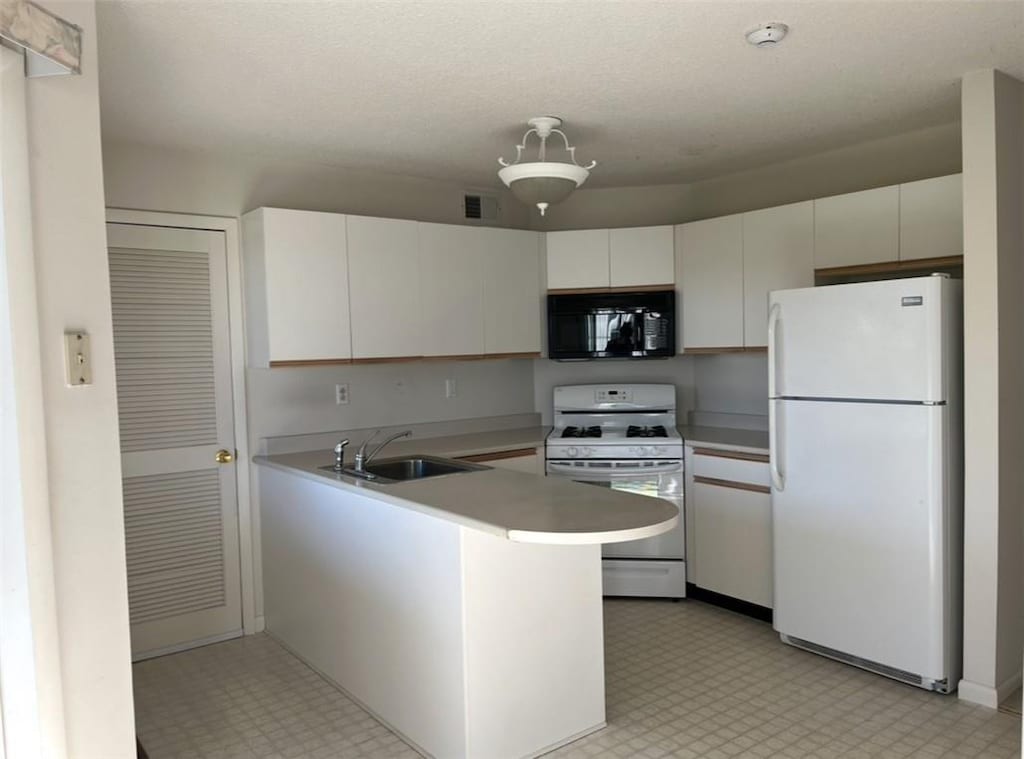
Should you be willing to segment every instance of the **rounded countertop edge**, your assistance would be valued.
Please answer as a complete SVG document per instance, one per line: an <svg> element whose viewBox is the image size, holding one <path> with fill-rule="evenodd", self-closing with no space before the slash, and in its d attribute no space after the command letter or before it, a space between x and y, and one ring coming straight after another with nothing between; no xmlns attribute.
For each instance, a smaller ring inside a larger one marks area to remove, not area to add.
<svg viewBox="0 0 1024 759"><path fill-rule="evenodd" d="M577 545L610 544L624 542L651 537L664 533L678 525L680 518L678 513L663 522L632 529L598 532L547 532L510 529L507 536L511 542L554 545Z"/></svg>
<svg viewBox="0 0 1024 759"><path fill-rule="evenodd" d="M318 484L363 496L385 503L515 542L554 545L576 545L618 543L658 535L671 529L679 523L680 512L668 502L663 503L674 512L668 519L640 526L613 530L589 531L553 531L522 529L480 519L416 500L402 494L388 491L385 486L375 486L371 483L357 483L308 468L274 460L273 456L258 455L253 457L253 462L271 469L300 477Z"/></svg>
<svg viewBox="0 0 1024 759"><path fill-rule="evenodd" d="M770 450L768 446L763 447L746 445L724 443L717 441L702 440L697 438L685 438L685 445L689 447L699 447L741 453L745 453L761 455L770 455Z"/></svg>

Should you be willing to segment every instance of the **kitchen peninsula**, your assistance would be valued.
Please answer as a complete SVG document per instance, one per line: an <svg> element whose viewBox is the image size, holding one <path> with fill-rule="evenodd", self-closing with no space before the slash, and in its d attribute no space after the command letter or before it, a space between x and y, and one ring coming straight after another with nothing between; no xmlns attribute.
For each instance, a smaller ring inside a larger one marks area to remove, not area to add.
<svg viewBox="0 0 1024 759"><path fill-rule="evenodd" d="M671 529L680 518L676 507L665 501L507 470L489 468L387 484L363 481L321 469L331 464L331 454L323 451L258 457L260 490L266 627L268 632L428 756L498 759L539 755L605 726L605 710L600 545L648 537Z"/></svg>

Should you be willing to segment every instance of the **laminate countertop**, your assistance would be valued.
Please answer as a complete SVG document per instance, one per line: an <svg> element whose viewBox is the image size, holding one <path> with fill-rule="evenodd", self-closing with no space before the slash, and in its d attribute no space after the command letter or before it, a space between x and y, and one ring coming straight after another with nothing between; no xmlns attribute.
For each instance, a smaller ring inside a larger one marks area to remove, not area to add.
<svg viewBox="0 0 1024 759"><path fill-rule="evenodd" d="M667 501L528 473L486 467L474 471L385 484L371 482L320 468L334 464L331 450L254 457L255 463L344 491L396 505L519 542L553 544L586 544L623 542L653 536L674 528L680 517L677 507ZM455 457L541 446L547 428L527 429L395 442L378 461L419 455Z"/></svg>
<svg viewBox="0 0 1024 759"><path fill-rule="evenodd" d="M703 447L747 453L769 455L769 437L767 431L713 427L693 426L683 426L678 429L687 446Z"/></svg>

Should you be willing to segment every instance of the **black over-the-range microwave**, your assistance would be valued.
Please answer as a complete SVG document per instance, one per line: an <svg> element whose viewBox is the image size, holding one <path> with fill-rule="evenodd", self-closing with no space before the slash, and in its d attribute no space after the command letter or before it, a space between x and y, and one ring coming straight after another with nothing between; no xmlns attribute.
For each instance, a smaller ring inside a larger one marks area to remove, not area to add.
<svg viewBox="0 0 1024 759"><path fill-rule="evenodd" d="M675 292L669 290L654 292L627 292L571 294L549 294L547 298L548 342L549 358L556 359L638 358L663 358L675 355Z"/></svg>

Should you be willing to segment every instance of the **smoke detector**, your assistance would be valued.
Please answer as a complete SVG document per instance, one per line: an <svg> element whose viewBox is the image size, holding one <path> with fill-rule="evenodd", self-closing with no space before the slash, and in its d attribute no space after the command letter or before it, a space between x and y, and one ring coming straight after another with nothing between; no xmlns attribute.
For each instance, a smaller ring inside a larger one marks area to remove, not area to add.
<svg viewBox="0 0 1024 759"><path fill-rule="evenodd" d="M780 22L770 22L762 25L746 35L746 39L750 44L760 48L772 47L782 41L788 31L788 26Z"/></svg>

